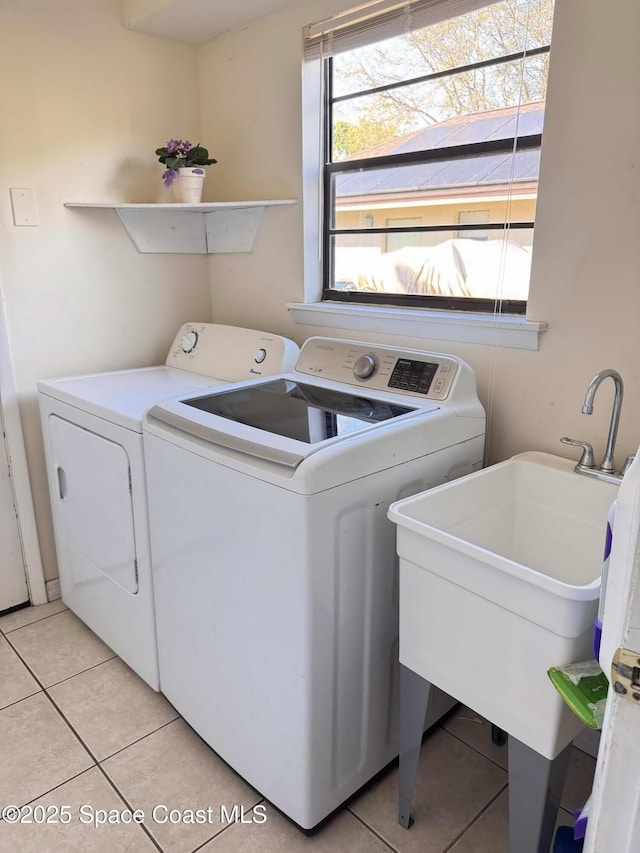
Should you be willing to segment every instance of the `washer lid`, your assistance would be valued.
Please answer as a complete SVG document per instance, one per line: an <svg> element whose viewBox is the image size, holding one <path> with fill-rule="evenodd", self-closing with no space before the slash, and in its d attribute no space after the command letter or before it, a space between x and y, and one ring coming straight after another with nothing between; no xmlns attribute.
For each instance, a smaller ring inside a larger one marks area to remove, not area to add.
<svg viewBox="0 0 640 853"><path fill-rule="evenodd" d="M284 376L272 380L255 382L205 395L193 395L186 399L168 400L151 408L147 415L149 422L158 421L180 432L186 441L192 436L214 445L295 469L306 457L327 446L438 408L437 404L413 406L384 395L373 397L354 392L347 386L335 387L336 383L318 384L299 382L296 377Z"/></svg>
<svg viewBox="0 0 640 853"><path fill-rule="evenodd" d="M413 407L367 397L348 391L341 391L281 378L275 380L220 393L209 394L184 401L185 405L242 424L280 436L311 444L350 434L366 425L381 422L414 411Z"/></svg>

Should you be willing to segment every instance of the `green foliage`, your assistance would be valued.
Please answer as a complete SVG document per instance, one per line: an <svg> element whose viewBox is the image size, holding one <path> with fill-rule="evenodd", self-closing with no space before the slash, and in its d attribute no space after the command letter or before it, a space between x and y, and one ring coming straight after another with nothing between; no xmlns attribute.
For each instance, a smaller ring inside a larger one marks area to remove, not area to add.
<svg viewBox="0 0 640 853"><path fill-rule="evenodd" d="M553 0L504 0L504 1L399 37L334 57L334 86L339 94L362 91L422 76L436 74L443 75L432 81L397 88L337 104L334 113L334 155L337 159L357 153L426 126L449 118L540 101L545 99L549 55L544 54L521 61L500 64L449 75L441 72L551 43Z"/></svg>
<svg viewBox="0 0 640 853"><path fill-rule="evenodd" d="M187 165L203 166L217 163L217 159L209 158L209 153L207 149L198 144L189 150L187 158L193 162Z"/></svg>
<svg viewBox="0 0 640 853"><path fill-rule="evenodd" d="M217 163L217 159L209 158L209 151L198 144L187 149L186 147L181 144L178 146L166 146L155 151L159 161L167 166L167 168L176 170L179 168L211 165Z"/></svg>
<svg viewBox="0 0 640 853"><path fill-rule="evenodd" d="M339 120L334 123L333 135L334 159L342 159L366 149L374 148L398 137L403 130L397 121L391 121L383 116L374 115L362 115L356 124L343 120Z"/></svg>

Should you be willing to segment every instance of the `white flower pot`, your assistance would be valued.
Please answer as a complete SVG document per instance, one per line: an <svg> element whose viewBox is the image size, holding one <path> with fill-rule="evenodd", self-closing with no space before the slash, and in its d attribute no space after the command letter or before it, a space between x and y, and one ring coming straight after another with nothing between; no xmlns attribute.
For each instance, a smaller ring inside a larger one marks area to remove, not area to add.
<svg viewBox="0 0 640 853"><path fill-rule="evenodd" d="M205 175L204 169L200 167L185 167L178 169L178 178L174 179L172 185L175 201L181 203L199 203L201 200Z"/></svg>

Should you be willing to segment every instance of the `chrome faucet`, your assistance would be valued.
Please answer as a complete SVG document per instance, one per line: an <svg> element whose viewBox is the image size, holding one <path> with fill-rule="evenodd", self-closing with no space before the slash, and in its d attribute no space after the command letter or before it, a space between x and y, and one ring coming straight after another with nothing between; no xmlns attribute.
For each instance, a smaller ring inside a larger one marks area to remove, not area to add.
<svg viewBox="0 0 640 853"><path fill-rule="evenodd" d="M621 478L621 474L616 473L614 461L615 446L623 399L623 382L619 373L612 369L605 369L596 374L591 381L586 394L582 408L582 414L592 415L593 407L596 391L605 379L611 378L615 386L615 393L609 430L604 456L599 468L596 469L592 446L588 443L565 437L561 438L562 443L583 447L583 452L580 460L576 466L576 471L592 475L602 479L610 479L618 483ZM627 468L630 461L629 458L623 468Z"/></svg>
<svg viewBox="0 0 640 853"><path fill-rule="evenodd" d="M623 382L619 373L611 369L605 369L594 376L587 391L582 409L583 414L591 415L593 411L593 404L596 392L601 383L607 378L612 378L615 385L615 393L611 418L605 453L599 470L608 473L615 473L614 456L614 451L620 417L623 398Z"/></svg>

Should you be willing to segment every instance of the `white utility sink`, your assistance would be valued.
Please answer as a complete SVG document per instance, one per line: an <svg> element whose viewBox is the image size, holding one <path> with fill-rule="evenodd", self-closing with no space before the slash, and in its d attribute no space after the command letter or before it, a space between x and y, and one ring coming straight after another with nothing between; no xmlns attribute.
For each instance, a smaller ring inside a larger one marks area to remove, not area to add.
<svg viewBox="0 0 640 853"><path fill-rule="evenodd" d="M532 451L396 503L389 508L389 517L397 526L397 548L400 559L400 662L548 758L554 758L583 727L564 704L546 675L549 667L590 659L593 624L597 611L608 508L617 496L618 486L575 473L573 461Z"/></svg>

